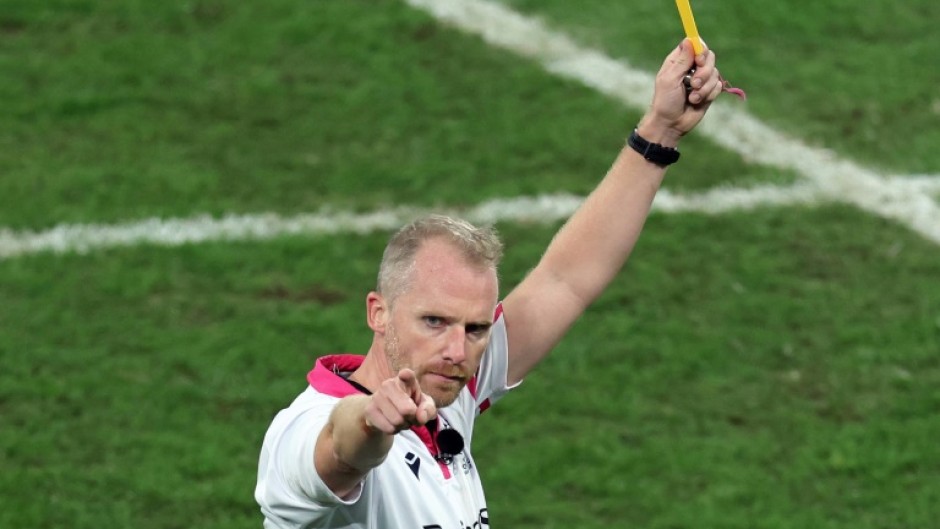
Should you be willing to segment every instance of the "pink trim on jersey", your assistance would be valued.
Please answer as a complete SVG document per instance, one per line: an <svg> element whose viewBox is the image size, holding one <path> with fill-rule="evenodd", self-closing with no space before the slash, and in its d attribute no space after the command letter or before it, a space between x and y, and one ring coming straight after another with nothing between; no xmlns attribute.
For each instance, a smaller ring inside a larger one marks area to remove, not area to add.
<svg viewBox="0 0 940 529"><path fill-rule="evenodd" d="M415 433L428 449L429 451L436 459L439 453L439 450L431 435L430 430L427 426L415 426L410 429ZM448 466L441 461L437 461L445 479L449 479L452 477ZM440 431L440 421L437 422L438 432Z"/></svg>
<svg viewBox="0 0 940 529"><path fill-rule="evenodd" d="M337 373L355 371L362 363L365 357L360 355L343 354L320 357L314 367L307 375L307 382L320 393L335 397L341 398L351 395L360 394L358 390Z"/></svg>
<svg viewBox="0 0 940 529"><path fill-rule="evenodd" d="M477 376L473 376L468 382L466 386L473 398L476 399L477 393Z"/></svg>

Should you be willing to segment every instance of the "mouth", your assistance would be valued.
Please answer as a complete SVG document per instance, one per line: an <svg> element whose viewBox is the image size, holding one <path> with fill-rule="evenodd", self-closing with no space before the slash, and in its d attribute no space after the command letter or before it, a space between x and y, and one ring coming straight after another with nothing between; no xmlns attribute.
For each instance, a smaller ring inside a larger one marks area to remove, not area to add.
<svg viewBox="0 0 940 529"><path fill-rule="evenodd" d="M450 375L441 373L431 372L427 374L433 380L447 383L451 383L458 384L462 385L466 383L467 379L464 375Z"/></svg>

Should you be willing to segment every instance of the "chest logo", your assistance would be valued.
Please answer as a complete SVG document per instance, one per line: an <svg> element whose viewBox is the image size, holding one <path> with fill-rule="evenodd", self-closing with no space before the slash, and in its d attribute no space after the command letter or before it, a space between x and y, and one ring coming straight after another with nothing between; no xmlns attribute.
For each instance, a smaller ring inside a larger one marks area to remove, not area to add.
<svg viewBox="0 0 940 529"><path fill-rule="evenodd" d="M411 452L408 452L405 456L405 461L407 465L415 476L416 478L420 480L419 471L421 461L418 456Z"/></svg>

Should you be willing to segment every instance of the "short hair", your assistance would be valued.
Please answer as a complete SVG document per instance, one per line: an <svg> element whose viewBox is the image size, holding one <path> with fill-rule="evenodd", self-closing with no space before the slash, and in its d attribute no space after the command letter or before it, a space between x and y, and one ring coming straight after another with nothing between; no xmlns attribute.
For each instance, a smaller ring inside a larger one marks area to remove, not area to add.
<svg viewBox="0 0 940 529"><path fill-rule="evenodd" d="M451 244L460 251L468 263L496 270L502 257L503 245L496 230L491 226L478 227L464 220L439 214L432 214L415 220L406 225L393 235L384 251L378 274L377 292L385 296L390 304L409 287L417 253L425 241L439 238Z"/></svg>

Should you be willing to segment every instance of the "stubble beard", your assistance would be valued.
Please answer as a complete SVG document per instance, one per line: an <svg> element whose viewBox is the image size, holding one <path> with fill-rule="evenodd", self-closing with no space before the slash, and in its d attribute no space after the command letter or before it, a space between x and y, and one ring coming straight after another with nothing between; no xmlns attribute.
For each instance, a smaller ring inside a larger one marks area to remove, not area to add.
<svg viewBox="0 0 940 529"><path fill-rule="evenodd" d="M401 349L398 335L394 325L389 323L386 329L384 344L384 351L389 365L392 370L392 375L396 376L401 369L407 368L414 371L423 392L428 395L434 400L435 406L439 409L450 405L455 401L463 385L454 392L441 393L434 388L426 387L422 384L421 377L426 373L417 366L409 365L412 363L406 360L405 356Z"/></svg>

